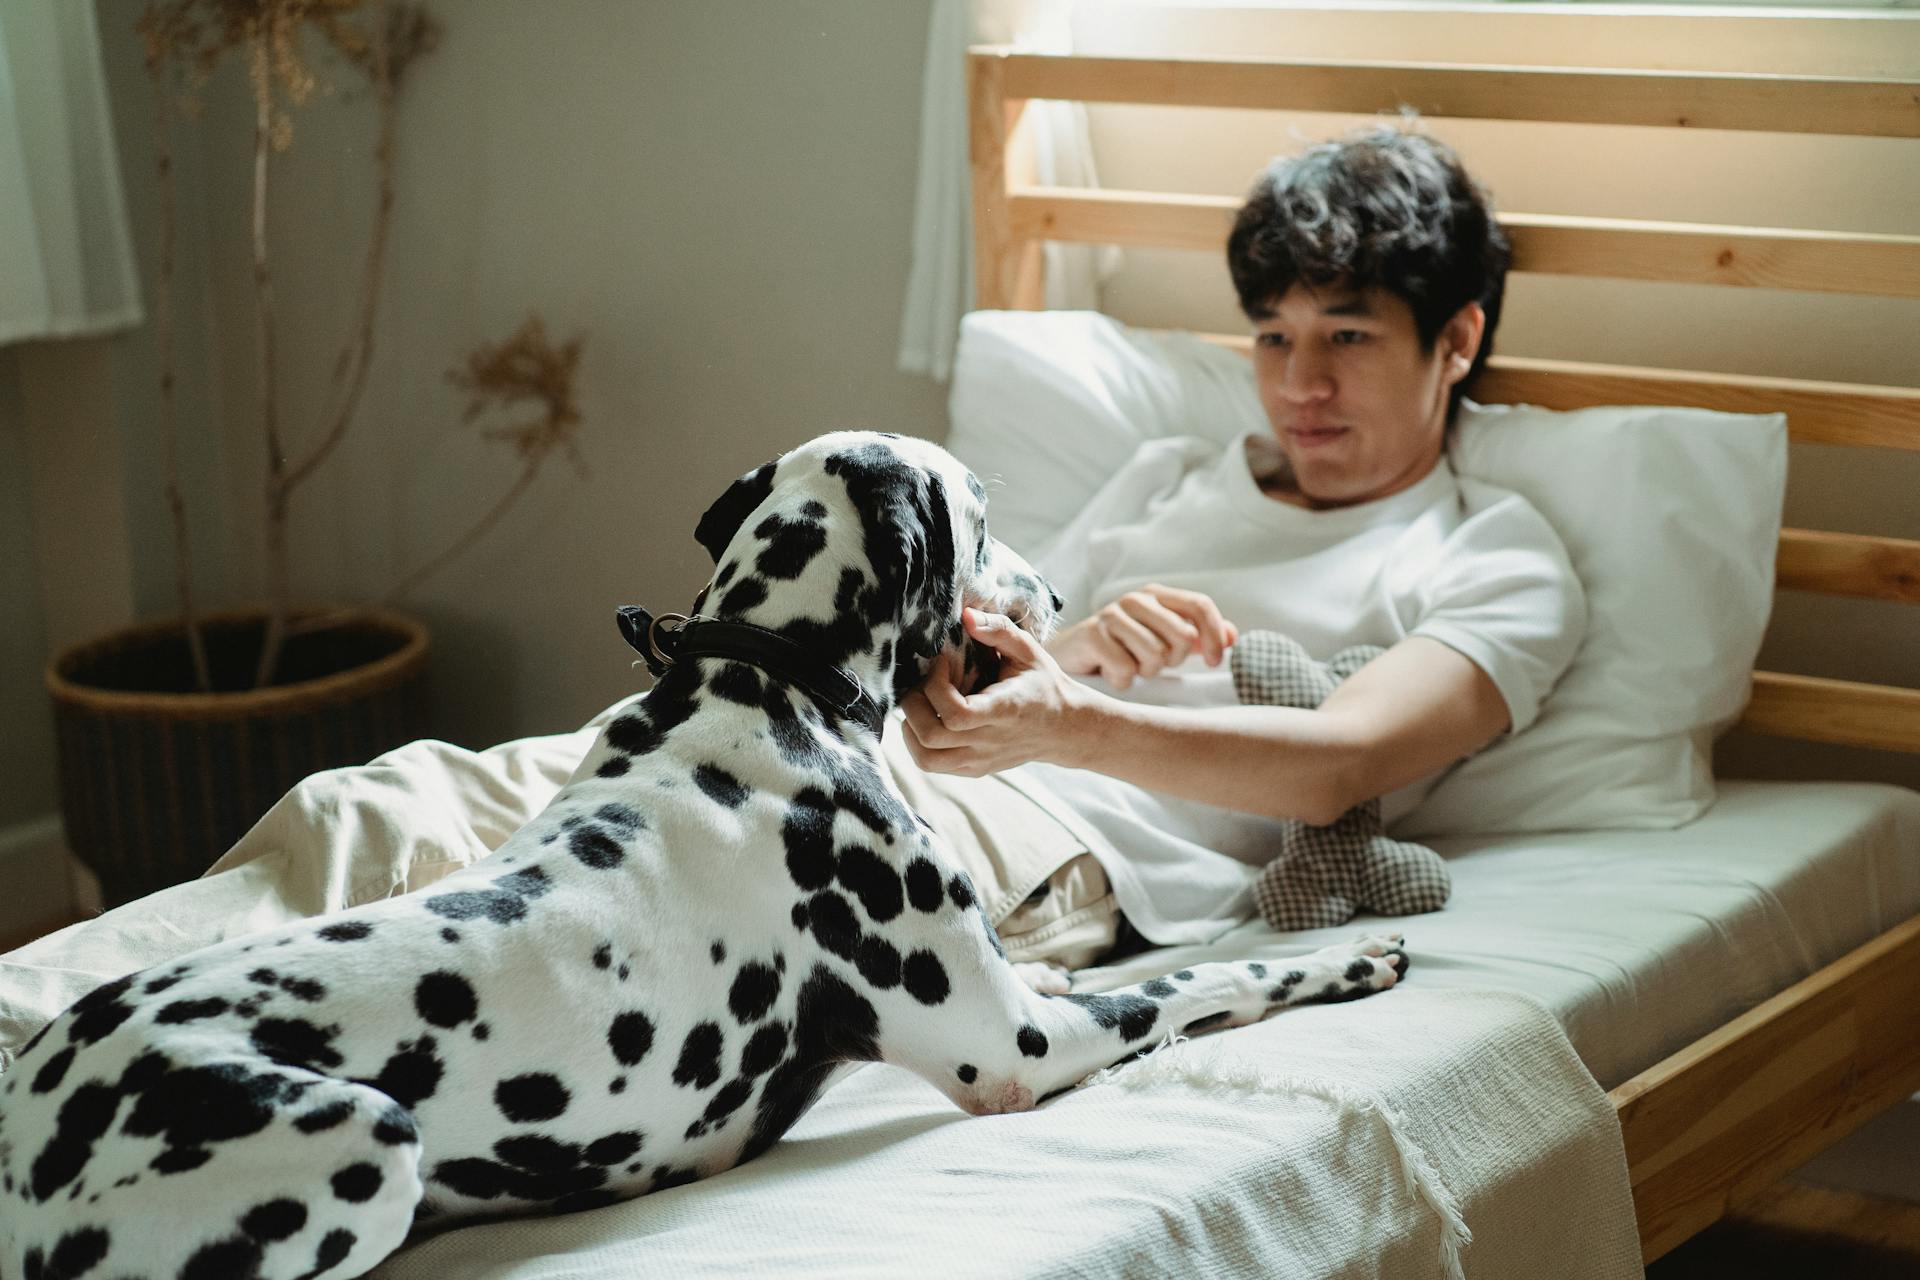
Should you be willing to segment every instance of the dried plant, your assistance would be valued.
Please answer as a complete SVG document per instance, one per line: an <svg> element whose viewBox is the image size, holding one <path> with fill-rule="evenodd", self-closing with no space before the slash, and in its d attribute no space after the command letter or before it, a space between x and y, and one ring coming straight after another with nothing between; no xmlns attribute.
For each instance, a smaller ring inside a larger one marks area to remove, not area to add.
<svg viewBox="0 0 1920 1280"><path fill-rule="evenodd" d="M171 309L175 216L170 120L175 110L197 116L200 92L225 56L244 53L255 114L251 235L259 366L259 413L265 456L267 628L255 673L255 686L270 684L291 626L287 523L293 493L336 449L356 417L372 353L393 205L396 94L408 71L437 45L441 27L421 5L387 0L152 0L137 25L156 92L156 149L162 193L162 244L155 295L161 362L161 412L168 499L175 534L178 589L199 688L211 687L193 594L190 552L178 475ZM266 219L272 156L292 144L292 109L306 103L322 83L305 59L302 39L309 28L323 38L343 62L365 76L377 108L377 140L372 152L378 188L354 328L335 362L327 398L316 420L317 439L295 454L282 426L277 379L276 329ZM495 397L541 399L549 408L542 420L507 430L527 464L509 493L445 553L403 580L385 599L401 596L480 537L525 490L549 450L564 446L579 466L571 435L580 421L571 388L582 344L577 337L557 352L549 348L537 318L507 343L475 352L465 374L482 407ZM314 630L340 619L333 615L301 624L300 630Z"/></svg>

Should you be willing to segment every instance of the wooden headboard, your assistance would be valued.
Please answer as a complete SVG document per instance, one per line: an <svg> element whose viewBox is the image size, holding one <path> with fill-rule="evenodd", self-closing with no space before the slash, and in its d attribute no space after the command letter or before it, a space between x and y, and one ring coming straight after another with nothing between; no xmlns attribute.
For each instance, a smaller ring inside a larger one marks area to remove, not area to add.
<svg viewBox="0 0 1920 1280"><path fill-rule="evenodd" d="M1043 240L1220 251L1239 198L1037 186L1023 179L1031 170L1021 119L1029 99L1371 114L1410 105L1429 117L1920 138L1920 83L1881 79L1361 62L1093 57L975 48L969 52L970 130L977 304L984 308L1040 308ZM1507 213L1498 218L1512 240L1514 272L1920 298L1920 237ZM1600 404L1671 404L1738 412L1786 412L1792 440L1881 449L1920 450L1920 389L1495 356L1473 388L1476 399L1567 409ZM1741 727L1767 735L1920 753L1920 689L1758 671ZM1920 541L1787 527L1778 546L1778 587L1920 604ZM1245 348L1247 337L1217 338Z"/></svg>

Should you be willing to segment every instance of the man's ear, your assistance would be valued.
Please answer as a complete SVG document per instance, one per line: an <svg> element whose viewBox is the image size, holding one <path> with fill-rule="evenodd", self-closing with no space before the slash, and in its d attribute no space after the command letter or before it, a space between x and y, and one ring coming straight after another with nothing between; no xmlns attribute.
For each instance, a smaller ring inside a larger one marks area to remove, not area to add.
<svg viewBox="0 0 1920 1280"><path fill-rule="evenodd" d="M1443 381L1448 388L1464 379L1471 370L1485 333L1486 315L1479 302L1470 300L1449 320L1441 332L1439 342L1444 352Z"/></svg>
<svg viewBox="0 0 1920 1280"><path fill-rule="evenodd" d="M745 520L770 494L776 463L771 461L738 478L706 511L697 525L694 536L716 564Z"/></svg>

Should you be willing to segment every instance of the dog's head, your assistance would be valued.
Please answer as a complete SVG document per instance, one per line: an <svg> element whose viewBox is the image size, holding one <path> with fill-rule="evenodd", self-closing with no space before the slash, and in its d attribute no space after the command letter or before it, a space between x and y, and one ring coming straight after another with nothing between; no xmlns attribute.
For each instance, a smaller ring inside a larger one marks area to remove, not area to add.
<svg viewBox="0 0 1920 1280"><path fill-rule="evenodd" d="M927 441L878 433L844 432L822 436L739 478L704 514L694 534L717 564L705 615L762 625L802 644L824 661L850 668L880 705L889 707L922 680L938 652L969 650L959 618L963 606L1003 613L1043 641L1050 632L1061 602L1025 559L989 536L985 492L973 475L944 449ZM976 651L955 667L979 675L985 666Z"/></svg>

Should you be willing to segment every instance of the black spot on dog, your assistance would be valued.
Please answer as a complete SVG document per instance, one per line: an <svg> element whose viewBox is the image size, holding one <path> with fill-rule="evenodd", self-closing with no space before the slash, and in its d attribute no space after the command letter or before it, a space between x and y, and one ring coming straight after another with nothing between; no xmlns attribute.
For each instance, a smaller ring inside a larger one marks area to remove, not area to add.
<svg viewBox="0 0 1920 1280"><path fill-rule="evenodd" d="M540 897L552 889L551 881L543 870L537 867L529 867L500 877L489 888L440 894L425 900L426 908L444 917L457 920L488 919L503 925L520 920L527 915L527 900Z"/></svg>
<svg viewBox="0 0 1920 1280"><path fill-rule="evenodd" d="M175 972L151 980L145 986L145 991L150 994L157 994L163 992L180 982L186 975L182 972Z"/></svg>
<svg viewBox="0 0 1920 1280"><path fill-rule="evenodd" d="M955 873L948 882L947 888L949 896L956 908L964 910L973 905L976 900L970 880L964 873Z"/></svg>
<svg viewBox="0 0 1920 1280"><path fill-rule="evenodd" d="M725 591L716 609L716 617L723 619L736 618L767 601L768 593L765 580L750 576L741 579Z"/></svg>
<svg viewBox="0 0 1920 1280"><path fill-rule="evenodd" d="M596 827L581 827L572 833L569 840L569 850L573 856L588 867L603 870L615 868L624 863L625 855L618 842L603 830Z"/></svg>
<svg viewBox="0 0 1920 1280"><path fill-rule="evenodd" d="M1348 982L1359 982L1371 976L1373 972L1373 966L1371 961L1365 958L1356 958L1349 965L1343 975Z"/></svg>
<svg viewBox="0 0 1920 1280"><path fill-rule="evenodd" d="M316 1250L314 1268L310 1274L317 1275L337 1265L349 1255L357 1241L357 1236L350 1230L338 1227L322 1238Z"/></svg>
<svg viewBox="0 0 1920 1280"><path fill-rule="evenodd" d="M592 961L596 968L603 969L610 968L612 961L612 952L610 944L604 943L593 952Z"/></svg>
<svg viewBox="0 0 1920 1280"><path fill-rule="evenodd" d="M227 1280L256 1275L262 1258L261 1244L245 1237L235 1236L204 1246L191 1255L178 1274L178 1280Z"/></svg>
<svg viewBox="0 0 1920 1280"><path fill-rule="evenodd" d="M342 1056L332 1048L332 1041L341 1032L338 1025L321 1027L299 1018L266 1018L255 1024L251 1036L252 1044L257 1051L280 1065L310 1068L331 1068L341 1066Z"/></svg>
<svg viewBox="0 0 1920 1280"><path fill-rule="evenodd" d="M444 1071L444 1065L437 1055L435 1042L431 1036L424 1036L416 1041L402 1043L394 1054L384 1063L378 1076L366 1083L392 1098L400 1106L410 1108L434 1095Z"/></svg>
<svg viewBox="0 0 1920 1280"><path fill-rule="evenodd" d="M495 1105L508 1120L521 1123L552 1119L564 1113L571 1101L570 1094L557 1077L547 1073L529 1073L501 1081L496 1087L494 1097Z"/></svg>
<svg viewBox="0 0 1920 1280"><path fill-rule="evenodd" d="M346 1121L352 1113L352 1105L345 1101L336 1101L322 1106L297 1118L294 1126L301 1132L311 1134L331 1129Z"/></svg>
<svg viewBox="0 0 1920 1280"><path fill-rule="evenodd" d="M1182 981L1190 981L1194 977L1193 972L1189 969L1182 969L1171 975L1174 979Z"/></svg>
<svg viewBox="0 0 1920 1280"><path fill-rule="evenodd" d="M644 829L646 825L645 819L638 811L627 805L616 803L608 803L600 806L593 816L599 820L629 833Z"/></svg>
<svg viewBox="0 0 1920 1280"><path fill-rule="evenodd" d="M133 1008L119 999L133 985L130 975L98 987L73 1005L68 1031L70 1041L77 1044L94 1044L113 1032L132 1014Z"/></svg>
<svg viewBox="0 0 1920 1280"><path fill-rule="evenodd" d="M710 955L713 963L717 965L724 963L726 955L726 951L723 941L715 940L710 947Z"/></svg>
<svg viewBox="0 0 1920 1280"><path fill-rule="evenodd" d="M100 1227L87 1227L63 1235L47 1256L37 1248L28 1250L24 1257L25 1280L77 1280L95 1267L105 1255L111 1241L109 1234Z"/></svg>
<svg viewBox="0 0 1920 1280"><path fill-rule="evenodd" d="M537 866L529 866L500 877L493 882L495 888L528 899L541 897L552 890L553 885L545 870Z"/></svg>
<svg viewBox="0 0 1920 1280"><path fill-rule="evenodd" d="M689 1168L676 1168L666 1165L661 1165L654 1170L654 1181L650 1190L655 1192L689 1184L697 1180L699 1176L696 1170Z"/></svg>
<svg viewBox="0 0 1920 1280"><path fill-rule="evenodd" d="M603 1166L613 1166L630 1158L640 1150L643 1143L643 1135L636 1131L621 1131L601 1137L586 1145L583 1155L588 1162Z"/></svg>
<svg viewBox="0 0 1920 1280"><path fill-rule="evenodd" d="M817 788L807 787L795 795L782 824L782 837L786 852L786 864L789 874L799 887L806 890L822 889L833 879L836 867L832 841L833 809L829 797Z"/></svg>
<svg viewBox="0 0 1920 1280"><path fill-rule="evenodd" d="M1069 994L1058 997L1084 1008L1101 1028L1119 1030L1123 1040L1132 1041L1150 1033L1158 1020L1159 1006L1151 1000L1135 995Z"/></svg>
<svg viewBox="0 0 1920 1280"><path fill-rule="evenodd" d="M752 1082L747 1079L735 1079L716 1092L710 1100L700 1119L690 1126L688 1134L689 1138L721 1127L739 1107L743 1105L752 1094Z"/></svg>
<svg viewBox="0 0 1920 1280"><path fill-rule="evenodd" d="M372 924L362 921L345 921L325 926L317 931L316 936L322 940L330 942L346 942L362 940L374 933Z"/></svg>
<svg viewBox="0 0 1920 1280"><path fill-rule="evenodd" d="M217 1063L166 1069L150 1068L143 1071L144 1088L120 1132L133 1137L161 1136L168 1147L201 1148L252 1135L267 1126L287 1099L286 1079L277 1072L255 1072L237 1063Z"/></svg>
<svg viewBox="0 0 1920 1280"><path fill-rule="evenodd" d="M936 912L945 899L939 869L926 858L916 857L909 863L904 877L907 901L917 910L924 913Z"/></svg>
<svg viewBox="0 0 1920 1280"><path fill-rule="evenodd" d="M336 1172L331 1179L331 1186L334 1194L338 1199L351 1203L363 1203L369 1200L378 1192L384 1181L382 1173L376 1165L368 1162L358 1162Z"/></svg>
<svg viewBox="0 0 1920 1280"><path fill-rule="evenodd" d="M441 970L425 974L416 985L414 996L415 1007L420 1016L432 1025L450 1028L474 1017L477 1011L477 997L472 986L464 977L449 971Z"/></svg>
<svg viewBox="0 0 1920 1280"><path fill-rule="evenodd" d="M260 968L254 970L247 975L250 980L256 983L269 986L277 985L278 975L274 970L266 968Z"/></svg>
<svg viewBox="0 0 1920 1280"><path fill-rule="evenodd" d="M631 1066L640 1062L651 1049L655 1033L653 1024L642 1012L630 1011L616 1015L609 1028L608 1041L613 1055L622 1065Z"/></svg>
<svg viewBox="0 0 1920 1280"><path fill-rule="evenodd" d="M683 1086L691 1085L703 1089L709 1087L717 1081L720 1073L720 1057L723 1047L722 1029L714 1022L702 1022L694 1027L687 1035L672 1075L673 1083Z"/></svg>
<svg viewBox="0 0 1920 1280"><path fill-rule="evenodd" d="M826 530L817 523L787 520L776 513L765 518L753 531L756 537L769 543L756 557L754 568L757 573L776 580L796 580L827 544Z"/></svg>
<svg viewBox="0 0 1920 1280"><path fill-rule="evenodd" d="M291 1237L306 1225L308 1210L302 1202L289 1198L280 1198L254 1206L241 1218L240 1227L247 1235L263 1243L277 1242Z"/></svg>
<svg viewBox="0 0 1920 1280"><path fill-rule="evenodd" d="M1261 979L1265 977L1267 970L1265 965L1258 962L1247 962L1247 969L1250 975L1256 979Z"/></svg>
<svg viewBox="0 0 1920 1280"><path fill-rule="evenodd" d="M308 1003L321 1001L327 993L324 985L316 981L295 977L288 977L281 981L281 989L298 999Z"/></svg>
<svg viewBox="0 0 1920 1280"><path fill-rule="evenodd" d="M756 961L742 965L729 991L729 1007L736 1019L743 1025L757 1021L765 1016L777 997L781 986L779 974L770 966Z"/></svg>
<svg viewBox="0 0 1920 1280"><path fill-rule="evenodd" d="M737 662L722 663L719 673L712 681L710 686L716 697L738 704L758 708L765 697L765 689L757 672L745 663Z"/></svg>
<svg viewBox="0 0 1920 1280"><path fill-rule="evenodd" d="M851 905L842 895L829 891L821 891L808 899L807 908L811 929L816 939L825 950L844 959L852 959L861 936L861 930Z"/></svg>
<svg viewBox="0 0 1920 1280"><path fill-rule="evenodd" d="M778 1064L785 1052L788 1042L787 1028L783 1023L771 1022L757 1029L749 1039L741 1054L740 1075L751 1077L765 1073Z"/></svg>
<svg viewBox="0 0 1920 1280"><path fill-rule="evenodd" d="M158 1024L178 1024L210 1017L226 1012L230 1006L226 1000L218 997L211 997L200 1000L187 1000L171 1002L160 1009L153 1020Z"/></svg>
<svg viewBox="0 0 1920 1280"><path fill-rule="evenodd" d="M1140 991L1147 996L1159 998L1164 998L1177 994L1177 988L1164 978L1156 978L1140 985Z"/></svg>
<svg viewBox="0 0 1920 1280"><path fill-rule="evenodd" d="M884 990L899 985L902 980L902 960L896 947L878 935L868 934L862 937L856 949L854 961L863 978L876 988Z"/></svg>
<svg viewBox="0 0 1920 1280"><path fill-rule="evenodd" d="M201 1147L168 1147L151 1161L148 1167L163 1176L185 1172L201 1167L211 1159L211 1151Z"/></svg>
<svg viewBox="0 0 1920 1280"><path fill-rule="evenodd" d="M810 519L816 520L823 519L828 513L828 509L818 500L810 499L801 507L801 514Z"/></svg>
<svg viewBox="0 0 1920 1280"><path fill-rule="evenodd" d="M375 1124L373 1131L374 1138L383 1144L393 1146L408 1144L418 1141L418 1127L410 1112L397 1104L385 1109Z"/></svg>
<svg viewBox="0 0 1920 1280"><path fill-rule="evenodd" d="M30 1092L37 1094L49 1093L59 1086L75 1056L75 1048L68 1046L55 1054L44 1063L31 1081Z"/></svg>
<svg viewBox="0 0 1920 1280"><path fill-rule="evenodd" d="M950 993L951 985L944 966L932 952L922 949L909 954L903 964L902 977L905 990L922 1004L932 1006L942 1004Z"/></svg>
<svg viewBox="0 0 1920 1280"><path fill-rule="evenodd" d="M889 921L900 914L905 903L901 877L890 865L871 850L860 846L846 846L839 850L837 876L840 884L858 897L869 918L878 923Z"/></svg>
<svg viewBox="0 0 1920 1280"><path fill-rule="evenodd" d="M956 1074L962 1083L972 1084L977 1078L978 1072L973 1065L963 1063L957 1068Z"/></svg>
<svg viewBox="0 0 1920 1280"><path fill-rule="evenodd" d="M600 765L596 771L597 776L607 778L623 776L629 771L631 764L630 758L624 755L612 755Z"/></svg>
<svg viewBox="0 0 1920 1280"><path fill-rule="evenodd" d="M1048 1038L1036 1027L1027 1023L1018 1030L1016 1037L1016 1045L1024 1056L1035 1058L1042 1058L1048 1053L1050 1046Z"/></svg>
<svg viewBox="0 0 1920 1280"><path fill-rule="evenodd" d="M694 781L709 798L726 808L737 808L746 800L749 793L744 785L733 775L715 765L703 763L694 770Z"/></svg>

